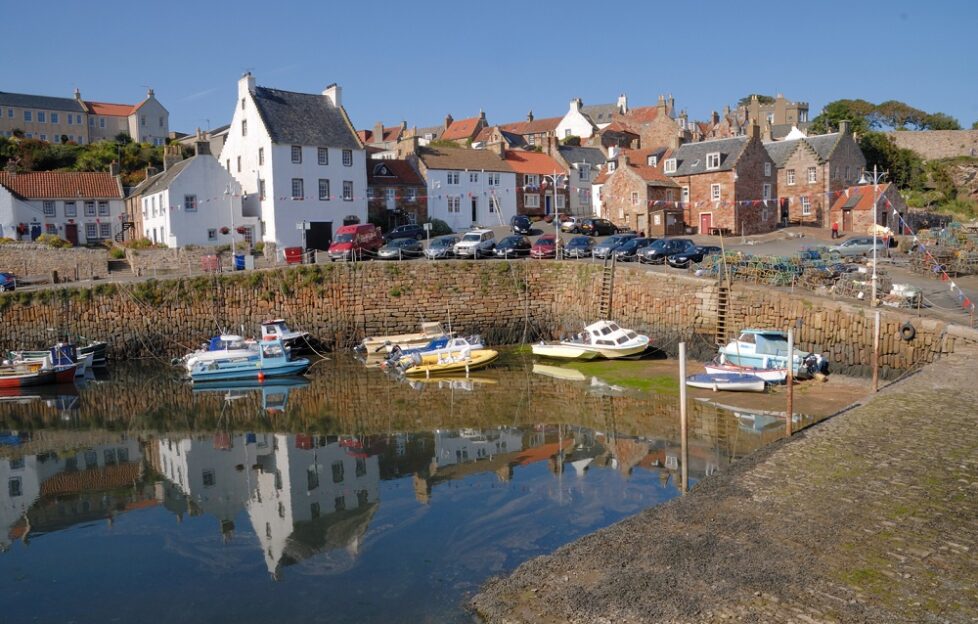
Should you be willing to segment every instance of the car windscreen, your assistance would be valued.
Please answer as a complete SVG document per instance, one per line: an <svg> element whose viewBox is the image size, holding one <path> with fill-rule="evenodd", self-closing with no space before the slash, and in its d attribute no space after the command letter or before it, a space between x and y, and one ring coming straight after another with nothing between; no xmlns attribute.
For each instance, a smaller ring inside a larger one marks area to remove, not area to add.
<svg viewBox="0 0 978 624"><path fill-rule="evenodd" d="M665 249L669 242L668 240L664 239L660 239L651 244L649 247L650 250L661 251Z"/></svg>
<svg viewBox="0 0 978 624"><path fill-rule="evenodd" d="M457 242L458 239L454 237L447 237L445 238L437 238L431 242L431 247L447 247L452 245Z"/></svg>
<svg viewBox="0 0 978 624"><path fill-rule="evenodd" d="M521 238L517 236L510 236L502 239L498 244L498 246L512 246L518 244Z"/></svg>
<svg viewBox="0 0 978 624"><path fill-rule="evenodd" d="M340 234L335 238L334 242L341 243L352 242L354 239L354 235L351 233L343 233L345 234Z"/></svg>
<svg viewBox="0 0 978 624"><path fill-rule="evenodd" d="M575 237L568 242L568 247L586 247L590 244L593 239L589 237Z"/></svg>
<svg viewBox="0 0 978 624"><path fill-rule="evenodd" d="M391 241L388 245L390 247L401 247L410 246L417 243L414 239L408 238L402 238Z"/></svg>
<svg viewBox="0 0 978 624"><path fill-rule="evenodd" d="M479 242L481 239L481 235L476 233L471 233L463 235L462 242Z"/></svg>

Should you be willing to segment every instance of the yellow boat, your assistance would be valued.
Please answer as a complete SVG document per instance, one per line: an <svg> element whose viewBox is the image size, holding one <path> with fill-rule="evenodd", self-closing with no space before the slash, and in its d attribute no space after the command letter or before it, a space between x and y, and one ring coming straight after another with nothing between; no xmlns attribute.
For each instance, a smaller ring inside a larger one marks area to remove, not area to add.
<svg viewBox="0 0 978 624"><path fill-rule="evenodd" d="M467 350L436 355L416 356L414 364L404 371L407 376L424 376L441 375L462 373L467 375L469 371L484 368L497 359L499 355L498 351L487 349L476 349L471 351Z"/></svg>

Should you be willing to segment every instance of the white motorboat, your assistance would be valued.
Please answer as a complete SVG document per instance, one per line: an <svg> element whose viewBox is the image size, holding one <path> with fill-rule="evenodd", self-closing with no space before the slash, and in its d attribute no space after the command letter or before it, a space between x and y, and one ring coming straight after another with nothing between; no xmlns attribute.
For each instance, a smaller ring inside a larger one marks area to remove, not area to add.
<svg viewBox="0 0 978 624"><path fill-rule="evenodd" d="M719 391L741 391L764 392L766 384L764 380L754 375L729 373L731 374L698 374L687 377L686 385L691 387Z"/></svg>
<svg viewBox="0 0 978 624"><path fill-rule="evenodd" d="M448 335L439 322L422 322L421 331L413 333L394 335L365 337L355 349L368 357L381 352L389 353L396 344L402 349L412 349L427 346L432 340Z"/></svg>
<svg viewBox="0 0 978 624"><path fill-rule="evenodd" d="M570 345L560 342L542 342L531 345L532 354L552 359L573 360L590 360L595 358L599 355L597 351L579 346Z"/></svg>
<svg viewBox="0 0 978 624"><path fill-rule="evenodd" d="M258 348L256 342L238 335L224 334L213 337L200 349L185 355L181 362L189 373L198 362L213 362L230 358L246 358L257 355Z"/></svg>
<svg viewBox="0 0 978 624"><path fill-rule="evenodd" d="M759 377L769 384L779 384L785 382L787 374L787 368L762 369L746 366L739 366L732 364L721 364L715 362L705 365L705 372L708 374L747 374Z"/></svg>
<svg viewBox="0 0 978 624"><path fill-rule="evenodd" d="M294 351L300 350L308 346L309 337L308 332L298 331L291 330L284 319L275 319L262 322L261 325L262 341L269 341L280 340L284 346L289 347Z"/></svg>
<svg viewBox="0 0 978 624"><path fill-rule="evenodd" d="M788 365L788 346L786 332L773 330L744 329L737 339L720 348L719 353L719 363L762 370L785 369ZM794 377L811 377L817 372L826 372L827 362L821 355L802 351L796 348L792 356L792 366Z"/></svg>
<svg viewBox="0 0 978 624"><path fill-rule="evenodd" d="M580 348L605 358L612 359L625 357L642 353L647 349L650 343L649 337L628 329L622 328L613 321L605 320L599 320L585 327L583 332L573 339L561 341L560 345L570 348Z"/></svg>

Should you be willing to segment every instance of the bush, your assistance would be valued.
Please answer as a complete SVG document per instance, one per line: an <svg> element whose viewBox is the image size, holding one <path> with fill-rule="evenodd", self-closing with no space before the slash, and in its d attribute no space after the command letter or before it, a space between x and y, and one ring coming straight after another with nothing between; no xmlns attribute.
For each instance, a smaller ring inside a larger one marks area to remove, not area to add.
<svg viewBox="0 0 978 624"><path fill-rule="evenodd" d="M16 242L14 239L6 237L0 237L0 245L12 243Z"/></svg>
<svg viewBox="0 0 978 624"><path fill-rule="evenodd" d="M430 236L439 236L453 233L453 231L446 222L440 219L435 218L430 220L431 226Z"/></svg>
<svg viewBox="0 0 978 624"><path fill-rule="evenodd" d="M53 248L65 248L72 247L71 243L53 234L43 233L34 241L37 243L46 245Z"/></svg>
<svg viewBox="0 0 978 624"><path fill-rule="evenodd" d="M261 242L256 243L253 248L254 253L259 255L264 253L265 244L262 240Z"/></svg>
<svg viewBox="0 0 978 624"><path fill-rule="evenodd" d="M125 258L125 250L120 247L114 247L109 251L110 258L115 259L121 259Z"/></svg>
<svg viewBox="0 0 978 624"><path fill-rule="evenodd" d="M153 248L155 245L151 239L145 238L140 238L138 239L130 240L123 243L124 246L133 249L144 249Z"/></svg>

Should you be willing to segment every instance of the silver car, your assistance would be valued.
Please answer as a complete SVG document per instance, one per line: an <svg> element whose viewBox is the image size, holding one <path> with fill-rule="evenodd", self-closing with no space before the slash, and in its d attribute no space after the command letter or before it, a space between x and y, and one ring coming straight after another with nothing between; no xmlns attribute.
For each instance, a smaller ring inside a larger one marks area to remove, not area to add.
<svg viewBox="0 0 978 624"><path fill-rule="evenodd" d="M841 257L851 257L868 256L872 255L874 246L874 237L870 236L859 236L850 238L837 246L830 247L830 251L838 253ZM882 238L876 236L875 241L876 253L884 253L886 248Z"/></svg>
<svg viewBox="0 0 978 624"><path fill-rule="evenodd" d="M425 248L424 253L425 257L429 259L440 259L449 258L454 255L454 246L459 240L459 236L447 235L435 238L431 240L429 245Z"/></svg>

